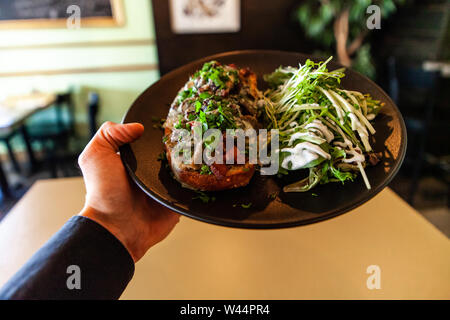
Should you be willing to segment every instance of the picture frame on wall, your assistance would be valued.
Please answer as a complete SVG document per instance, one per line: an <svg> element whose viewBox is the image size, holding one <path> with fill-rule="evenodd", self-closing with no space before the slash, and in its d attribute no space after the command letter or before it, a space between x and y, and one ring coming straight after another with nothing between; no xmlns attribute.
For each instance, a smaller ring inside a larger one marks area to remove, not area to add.
<svg viewBox="0 0 450 320"><path fill-rule="evenodd" d="M241 25L240 9L241 7L240 0L169 0L170 7L171 27L172 31L176 34L209 33L232 33L240 31Z"/></svg>
<svg viewBox="0 0 450 320"><path fill-rule="evenodd" d="M81 27L122 27L125 23L125 14L123 0L16 0L12 1L0 1L0 30L5 29L24 29L47 28L67 28L67 21L71 14L68 8L75 6L79 8L81 19Z"/></svg>

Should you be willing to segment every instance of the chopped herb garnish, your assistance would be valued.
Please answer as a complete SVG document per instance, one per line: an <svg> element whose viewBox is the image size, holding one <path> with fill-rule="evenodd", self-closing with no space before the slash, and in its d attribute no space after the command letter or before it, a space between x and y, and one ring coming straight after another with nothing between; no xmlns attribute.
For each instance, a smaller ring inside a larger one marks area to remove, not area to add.
<svg viewBox="0 0 450 320"><path fill-rule="evenodd" d="M197 113L201 110L202 104L200 101L196 101L195 104L195 112Z"/></svg>
<svg viewBox="0 0 450 320"><path fill-rule="evenodd" d="M211 81L218 89L222 89L226 87L226 83L230 81L230 75L233 75L234 79L234 84L239 83L235 80L238 79L236 70L227 70L216 61L211 61L204 64L201 70L200 70L194 74L194 78L200 77L206 81ZM206 94L204 98L201 99L206 99Z"/></svg>
<svg viewBox="0 0 450 320"><path fill-rule="evenodd" d="M202 165L200 172L200 174L205 175L213 174L212 173L212 172L209 166L207 165Z"/></svg>
<svg viewBox="0 0 450 320"><path fill-rule="evenodd" d="M160 118L152 116L152 122L155 123L151 126L156 129L162 129L163 127L164 122L165 124L165 120L164 118Z"/></svg>
<svg viewBox="0 0 450 320"><path fill-rule="evenodd" d="M167 160L166 153L164 152L162 152L158 155L157 160L160 161L165 161Z"/></svg>
<svg viewBox="0 0 450 320"><path fill-rule="evenodd" d="M241 207L245 209L247 209L251 207L252 205L251 201L250 203L246 204L241 204Z"/></svg>
<svg viewBox="0 0 450 320"><path fill-rule="evenodd" d="M183 127L183 123L182 119L183 121L182 117L179 117L178 123L173 127L176 129L182 129Z"/></svg>
<svg viewBox="0 0 450 320"><path fill-rule="evenodd" d="M181 91L178 95L178 102L181 103L188 98L189 98L194 96L196 92L195 88L189 88L189 89Z"/></svg>
<svg viewBox="0 0 450 320"><path fill-rule="evenodd" d="M207 123L206 113L204 111L200 111L199 114L199 118L200 122L208 124Z"/></svg>
<svg viewBox="0 0 450 320"><path fill-rule="evenodd" d="M275 192L271 194L270 193L269 198L273 200L277 198L278 194L279 193Z"/></svg>
<svg viewBox="0 0 450 320"><path fill-rule="evenodd" d="M202 201L204 203L214 202L217 199L213 196L210 196L204 192L200 191L197 191L197 196L192 198L193 200L198 199Z"/></svg>
<svg viewBox="0 0 450 320"><path fill-rule="evenodd" d="M212 95L209 93L207 92L203 92L199 94L200 99L204 100L210 98Z"/></svg>

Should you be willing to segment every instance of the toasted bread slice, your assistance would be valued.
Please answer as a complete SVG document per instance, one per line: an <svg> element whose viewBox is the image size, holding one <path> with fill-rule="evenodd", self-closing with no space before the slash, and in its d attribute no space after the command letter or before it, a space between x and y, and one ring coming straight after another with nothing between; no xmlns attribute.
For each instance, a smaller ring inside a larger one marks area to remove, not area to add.
<svg viewBox="0 0 450 320"><path fill-rule="evenodd" d="M241 187L247 185L251 179L255 171L255 165L249 163L229 165L223 164L217 164L213 163L210 167L210 173L202 174L195 165L181 165L172 160L171 154L172 156L173 145L166 141L165 146L167 159L171 169L174 174L174 178L181 183L184 187L196 190L205 191L217 191ZM170 128L165 128L165 132L166 136L170 136L171 132Z"/></svg>
<svg viewBox="0 0 450 320"><path fill-rule="evenodd" d="M256 128L258 123L259 106L258 102L262 95L257 88L256 75L248 69L240 69L233 65L224 66L213 60L204 66L196 75L192 76L172 103L167 119L164 125L165 131L165 146L167 159L176 179L185 187L196 190L205 191L216 191L237 188L247 185L255 172L255 165L250 163L229 165L214 163L208 166L204 164L184 163L178 157L174 157L173 151L179 142L179 133L176 129L185 129L189 131L194 127L206 125L207 128L215 128L210 125L216 125L223 133L225 129L238 128ZM211 121L206 117L213 117ZM218 70L223 73L218 75ZM204 72L203 77L200 72Z"/></svg>

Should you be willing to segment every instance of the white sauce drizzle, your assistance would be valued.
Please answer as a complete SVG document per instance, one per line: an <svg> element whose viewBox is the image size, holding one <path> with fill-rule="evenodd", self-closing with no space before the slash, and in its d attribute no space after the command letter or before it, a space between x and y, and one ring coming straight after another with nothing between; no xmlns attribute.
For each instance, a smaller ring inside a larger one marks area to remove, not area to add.
<svg viewBox="0 0 450 320"><path fill-rule="evenodd" d="M338 141L334 142L334 145L339 146L341 148L346 149L347 147L351 147L351 145L348 145L348 139L346 142L342 142Z"/></svg>
<svg viewBox="0 0 450 320"><path fill-rule="evenodd" d="M307 164L312 161L318 159L319 155L326 159L331 159L331 156L318 146L314 144L307 142L303 142L298 144L292 148L284 148L280 150L283 152L288 152L291 154L285 158L282 163L281 166L286 169L295 170L299 169ZM291 167L289 169L289 163L291 163Z"/></svg>
<svg viewBox="0 0 450 320"><path fill-rule="evenodd" d="M351 155L353 157L349 158L346 158L342 160L345 163L349 163L354 162L358 163L359 162L364 162L365 160L365 159L364 155L360 153L362 151L358 148L354 148L356 149L346 150L345 151L346 153Z"/></svg>
<svg viewBox="0 0 450 320"><path fill-rule="evenodd" d="M324 143L326 140L314 134L314 133L310 131L308 132L297 132L292 135L289 141L288 145L291 146L295 141L304 137L310 137L316 139L318 139L319 144Z"/></svg>
<svg viewBox="0 0 450 320"><path fill-rule="evenodd" d="M319 130L328 143L332 141L334 139L334 135L328 128L328 127L323 124L320 120L316 119L315 120L305 126L305 129L314 128Z"/></svg>

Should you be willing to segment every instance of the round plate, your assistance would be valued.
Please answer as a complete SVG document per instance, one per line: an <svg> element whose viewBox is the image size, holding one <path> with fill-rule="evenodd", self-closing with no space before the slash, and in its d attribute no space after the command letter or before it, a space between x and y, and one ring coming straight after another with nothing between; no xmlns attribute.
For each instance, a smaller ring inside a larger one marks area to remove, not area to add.
<svg viewBox="0 0 450 320"><path fill-rule="evenodd" d="M154 118L165 118L172 102L178 91L193 73L201 67L204 62L216 60L224 64L235 64L240 67L248 67L258 75L258 87L264 88L263 75L271 72L281 65L295 66L306 61L307 55L290 52L249 50L223 53L207 57L190 63L167 74L147 89L134 103L124 117L123 123L140 122L145 126L145 132L139 140L129 145L123 146L120 151L123 162L131 177L140 188L151 197L160 203L179 213L202 221L225 226L245 228L274 228L289 227L308 224L331 218L355 208L375 196L390 182L399 169L406 151L406 131L403 119L398 109L386 93L372 81L357 72L347 70L342 82L344 88L370 94L385 104L375 121L375 141L371 143L375 151L384 153L382 161L375 166L367 168L366 172L372 188L367 190L360 175L354 182L320 185L309 192L301 193L283 193L282 188L287 182L274 177L261 176L256 172L248 186L232 190L209 193L217 199L206 204L195 198L196 192L184 188L170 176L169 170L157 157L163 152L162 131L154 128ZM337 64L330 63L329 70L341 67ZM250 208L241 207L252 202ZM277 197L273 199L275 192Z"/></svg>

